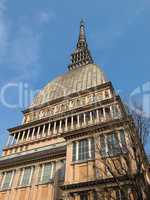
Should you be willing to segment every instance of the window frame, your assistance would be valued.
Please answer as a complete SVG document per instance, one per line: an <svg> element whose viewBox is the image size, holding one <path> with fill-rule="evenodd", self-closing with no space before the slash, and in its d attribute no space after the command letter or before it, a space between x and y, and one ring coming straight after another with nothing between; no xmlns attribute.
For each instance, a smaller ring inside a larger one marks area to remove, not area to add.
<svg viewBox="0 0 150 200"><path fill-rule="evenodd" d="M33 174L34 166L29 166L25 167L21 169L20 170L20 176L18 185L21 187L25 187L31 185L32 181ZM28 170L30 167L30 173L28 178L28 182L27 183L25 182L27 178L25 174L25 170Z"/></svg>
<svg viewBox="0 0 150 200"><path fill-rule="evenodd" d="M40 184L45 184L51 182L53 180L55 167L55 162L45 162L47 163L42 163L39 167L38 184L39 183ZM49 180L44 180L44 175L43 177L44 174L45 166L51 164L51 170L49 176Z"/></svg>
<svg viewBox="0 0 150 200"><path fill-rule="evenodd" d="M100 135L100 144L101 148L100 153L102 156L103 157L107 157L111 156L111 157L119 155L123 153L126 153L125 149L126 143L125 130L123 129L119 129L121 130L118 130ZM109 144L109 140L110 138L111 142Z"/></svg>
<svg viewBox="0 0 150 200"><path fill-rule="evenodd" d="M94 152L95 146L94 138L90 137L92 138L85 138L78 141L74 141L72 147L73 148L72 151L72 160L73 162L77 162L89 160L94 159L94 154L95 156Z"/></svg>
<svg viewBox="0 0 150 200"><path fill-rule="evenodd" d="M84 192L80 194L80 200L88 200L88 193Z"/></svg>
<svg viewBox="0 0 150 200"><path fill-rule="evenodd" d="M11 170L9 171L3 172L3 175L1 185L1 190L6 190L11 188L13 181L13 179L15 174L15 170ZM8 180L5 184L6 179L8 173L11 173L9 183ZM7 186L6 184L7 182ZM5 188L4 186L5 185Z"/></svg>

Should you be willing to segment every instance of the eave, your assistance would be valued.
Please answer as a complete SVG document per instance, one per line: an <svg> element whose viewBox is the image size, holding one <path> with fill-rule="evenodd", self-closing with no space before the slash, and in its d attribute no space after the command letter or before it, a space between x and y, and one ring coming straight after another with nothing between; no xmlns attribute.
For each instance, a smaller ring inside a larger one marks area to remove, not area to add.
<svg viewBox="0 0 150 200"><path fill-rule="evenodd" d="M76 183L70 184L65 184L61 186L61 189L64 190L71 190L81 188L87 187L98 186L106 186L106 183L108 187L110 185L116 183L113 177L110 178L103 178L90 181ZM129 179L127 175L123 175L125 176L121 176L117 177L117 180L120 182L126 183L127 185L127 180L129 184Z"/></svg>
<svg viewBox="0 0 150 200"><path fill-rule="evenodd" d="M46 147L43 147L31 150L24 152L14 154L7 156L0 157L0 170L4 169L5 168L12 167L18 165L20 165L26 163L36 162L40 160L50 159L60 157L65 157L66 155L66 145L64 143L60 143L62 144L50 145Z"/></svg>

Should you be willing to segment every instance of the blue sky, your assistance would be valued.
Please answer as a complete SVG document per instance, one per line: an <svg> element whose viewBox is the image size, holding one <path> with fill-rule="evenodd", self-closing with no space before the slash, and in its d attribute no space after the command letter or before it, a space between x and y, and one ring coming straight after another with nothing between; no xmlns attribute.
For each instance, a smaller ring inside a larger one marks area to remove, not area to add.
<svg viewBox="0 0 150 200"><path fill-rule="evenodd" d="M39 0L25 1L15 0L11 1L5 0L0 0L0 90L10 83L12 84L26 83L30 90L40 89L50 80L66 71L69 63L70 55L75 47L78 35L79 25L81 18L85 20L87 27L87 33L88 43L93 56L96 63L101 65L109 80L111 80L115 87L125 99L137 88L142 89L142 85L150 81L150 28L149 24L150 18L150 0L104 0L106 1L98 0L91 1L89 0L60 0ZM2 148L8 134L6 129L21 123L22 119L22 115L20 111L24 109L21 105L14 108L8 108L0 99L0 114L1 118L0 125L0 148ZM5 97L10 104L18 102L18 92L15 87L7 90Z"/></svg>

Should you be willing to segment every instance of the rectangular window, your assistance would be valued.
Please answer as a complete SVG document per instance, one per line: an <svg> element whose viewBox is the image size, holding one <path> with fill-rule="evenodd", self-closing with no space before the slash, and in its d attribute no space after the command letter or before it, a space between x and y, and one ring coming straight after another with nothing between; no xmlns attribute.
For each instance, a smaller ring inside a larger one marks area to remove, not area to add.
<svg viewBox="0 0 150 200"><path fill-rule="evenodd" d="M42 164L40 169L39 182L42 183L47 183L51 181L49 180L52 180L54 173L54 163L45 163L47 164Z"/></svg>
<svg viewBox="0 0 150 200"><path fill-rule="evenodd" d="M121 151L118 138L116 133L112 133L112 134L107 136L106 143L107 141L108 151L109 155L113 155L112 156L117 154L120 153L120 149Z"/></svg>
<svg viewBox="0 0 150 200"><path fill-rule="evenodd" d="M25 167L27 168L23 168L21 171L21 174L19 184L19 186L26 186L31 184L32 175L33 169L33 167Z"/></svg>
<svg viewBox="0 0 150 200"><path fill-rule="evenodd" d="M120 129L119 135L119 139L120 143L123 148L126 148L126 143L125 136L123 128L121 131Z"/></svg>
<svg viewBox="0 0 150 200"><path fill-rule="evenodd" d="M14 171L7 171L9 172L4 172L1 186L2 189L7 189L11 187L12 182L14 174Z"/></svg>
<svg viewBox="0 0 150 200"><path fill-rule="evenodd" d="M125 189L123 191L119 190L116 191L116 198L119 200L126 200L127 198L127 193Z"/></svg>
<svg viewBox="0 0 150 200"><path fill-rule="evenodd" d="M114 133L102 135L100 137L100 141L101 147L100 152L102 156L114 156L123 152L124 152L125 144L126 144L124 130L122 129L118 132L120 133Z"/></svg>
<svg viewBox="0 0 150 200"><path fill-rule="evenodd" d="M88 139L84 139L79 141L74 142L73 145L73 161L78 161L90 159L94 158L95 151L93 150L95 149L94 144L94 139L92 138Z"/></svg>
<svg viewBox="0 0 150 200"><path fill-rule="evenodd" d="M115 118L119 118L120 117L120 113L118 111L116 103L115 105L112 105L112 110L114 119Z"/></svg>
<svg viewBox="0 0 150 200"><path fill-rule="evenodd" d="M81 140L79 143L79 160L85 160L89 158L89 149L88 140Z"/></svg>
<svg viewBox="0 0 150 200"><path fill-rule="evenodd" d="M77 157L76 159L76 149L77 145L75 141L73 144L73 161L76 161Z"/></svg>
<svg viewBox="0 0 150 200"><path fill-rule="evenodd" d="M88 200L88 194L86 193L82 193L80 196L80 200Z"/></svg>
<svg viewBox="0 0 150 200"><path fill-rule="evenodd" d="M65 172L66 164L66 160L61 160L59 164L60 164L60 169L58 170L59 178L60 181L63 181L65 177Z"/></svg>

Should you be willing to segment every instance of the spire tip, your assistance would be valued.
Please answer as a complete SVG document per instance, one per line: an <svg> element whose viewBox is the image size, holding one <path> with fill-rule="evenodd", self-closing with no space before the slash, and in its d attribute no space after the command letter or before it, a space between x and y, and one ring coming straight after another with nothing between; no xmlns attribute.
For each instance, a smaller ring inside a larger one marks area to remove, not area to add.
<svg viewBox="0 0 150 200"><path fill-rule="evenodd" d="M93 63L93 60L90 52L88 48L88 45L86 41L85 26L85 24L82 18L80 22L80 27L79 36L76 48L74 52L71 56L71 64L69 66L69 70L75 69L82 66L92 63Z"/></svg>
<svg viewBox="0 0 150 200"><path fill-rule="evenodd" d="M85 26L85 23L83 19L81 19L80 23L80 27L83 26Z"/></svg>

